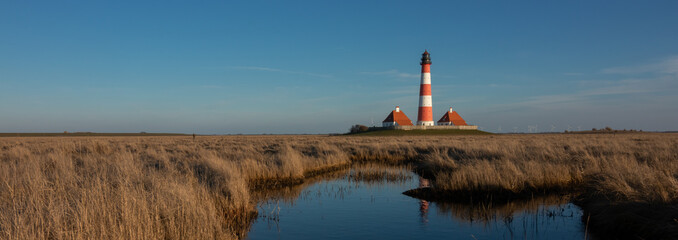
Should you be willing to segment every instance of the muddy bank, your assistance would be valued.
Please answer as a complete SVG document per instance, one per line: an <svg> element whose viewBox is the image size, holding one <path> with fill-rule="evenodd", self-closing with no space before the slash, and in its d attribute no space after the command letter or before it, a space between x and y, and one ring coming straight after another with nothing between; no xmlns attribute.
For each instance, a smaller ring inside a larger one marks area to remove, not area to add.
<svg viewBox="0 0 678 240"><path fill-rule="evenodd" d="M426 187L413 189L403 192L404 195L424 200L438 202L471 203L501 203L526 200L547 196L571 196L573 193L573 189L549 189L548 191L526 192L515 193L501 189L497 189L493 191L480 192L476 191L466 191L462 190L450 191L436 189L435 187Z"/></svg>
<svg viewBox="0 0 678 240"><path fill-rule="evenodd" d="M584 211L582 222L586 223L590 232L599 239L678 239L678 204L657 204L634 202L612 202L600 199L588 201L587 203L576 202Z"/></svg>

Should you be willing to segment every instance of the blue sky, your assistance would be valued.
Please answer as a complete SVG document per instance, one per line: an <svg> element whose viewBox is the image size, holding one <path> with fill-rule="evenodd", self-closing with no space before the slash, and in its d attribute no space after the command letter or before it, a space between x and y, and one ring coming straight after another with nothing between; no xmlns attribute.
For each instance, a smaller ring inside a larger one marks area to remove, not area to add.
<svg viewBox="0 0 678 240"><path fill-rule="evenodd" d="M248 133L323 133L346 132L352 124L378 125L397 104L412 119L416 120L421 52L428 48L432 59L432 90L435 121L452 105L469 123L494 132L528 132L528 126L536 126L538 131L556 131L611 127L621 129L678 130L678 1L575 1L559 2L537 1L438 1L416 2L385 1L375 2L353 1L249 1L235 2L209 1L168 1L140 3L136 1L5 1L0 4L0 132L51 132L74 131L117 132L173 132L213 134Z"/></svg>

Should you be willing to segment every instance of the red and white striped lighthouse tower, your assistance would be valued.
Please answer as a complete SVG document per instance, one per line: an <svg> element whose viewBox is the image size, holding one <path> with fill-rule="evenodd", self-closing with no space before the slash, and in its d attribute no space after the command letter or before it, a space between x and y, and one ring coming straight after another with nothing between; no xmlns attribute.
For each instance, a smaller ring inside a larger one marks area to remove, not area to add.
<svg viewBox="0 0 678 240"><path fill-rule="evenodd" d="M430 54L426 51L422 54L421 63L421 81L420 88L419 105L417 123L416 125L433 126L434 124L432 110L431 82L430 67L431 63Z"/></svg>

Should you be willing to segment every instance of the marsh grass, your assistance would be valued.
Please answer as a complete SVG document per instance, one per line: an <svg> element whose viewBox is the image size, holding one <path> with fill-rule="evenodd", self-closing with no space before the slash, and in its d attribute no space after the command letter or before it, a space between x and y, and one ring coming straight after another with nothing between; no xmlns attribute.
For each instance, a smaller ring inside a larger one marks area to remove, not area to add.
<svg viewBox="0 0 678 240"><path fill-rule="evenodd" d="M348 180L354 181L371 183L378 182L401 183L405 182L412 179L412 169L405 166L400 167L386 166L379 164L369 163L371 164L357 164L353 166L348 176Z"/></svg>
<svg viewBox="0 0 678 240"><path fill-rule="evenodd" d="M190 137L62 137L0 138L0 239L83 239L87 238L168 239L240 238L245 235L256 212L255 206L260 197L257 190L273 188L285 189L337 171L344 171L352 164L380 164L400 166L413 166L417 173L431 179L434 197L456 195L497 200L518 199L563 192L578 193L577 202L587 213L592 225L599 229L615 223L610 212L625 212L615 204L630 204L635 209L646 207L671 209L678 201L678 134L569 134L375 137L364 136L201 136L194 140ZM657 231L674 226L678 216L670 213L653 221ZM356 179L389 178L389 172L377 174L355 174ZM296 194L297 190L288 189L288 195Z"/></svg>
<svg viewBox="0 0 678 240"><path fill-rule="evenodd" d="M197 142L185 137L108 137L104 138L4 138L0 140L0 237L11 239L43 239L48 238L67 239L105 238L150 239L168 238L173 239L238 238L245 235L256 213L250 194L250 183L262 179L303 179L306 172L318 171L348 163L348 156L337 148L314 139L305 139L289 144L276 138L245 137L239 138L201 138Z"/></svg>

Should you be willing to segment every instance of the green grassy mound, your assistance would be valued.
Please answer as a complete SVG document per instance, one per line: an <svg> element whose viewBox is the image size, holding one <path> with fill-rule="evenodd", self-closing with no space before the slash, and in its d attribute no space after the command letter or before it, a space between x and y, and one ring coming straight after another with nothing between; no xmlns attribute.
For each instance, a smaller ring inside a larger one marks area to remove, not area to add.
<svg viewBox="0 0 678 240"><path fill-rule="evenodd" d="M493 134L488 132L477 130L469 130L447 129L436 129L434 130L377 130L350 134L348 135L365 136L402 136L425 135L484 135Z"/></svg>

